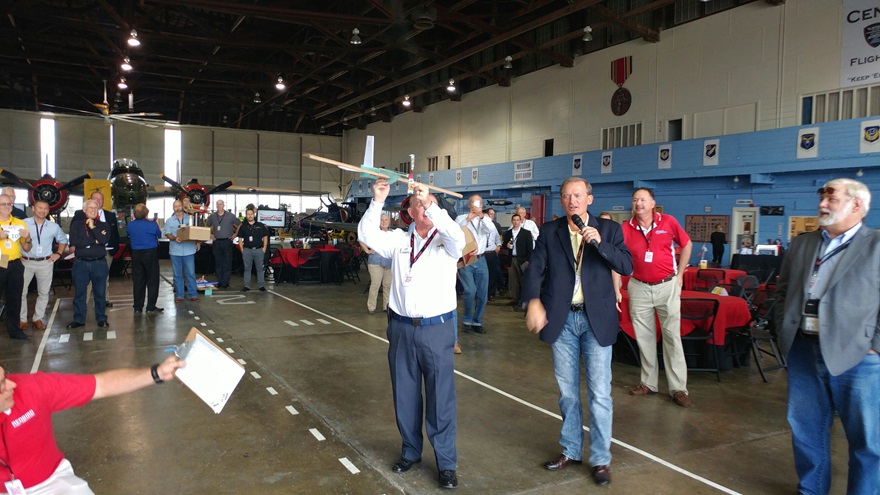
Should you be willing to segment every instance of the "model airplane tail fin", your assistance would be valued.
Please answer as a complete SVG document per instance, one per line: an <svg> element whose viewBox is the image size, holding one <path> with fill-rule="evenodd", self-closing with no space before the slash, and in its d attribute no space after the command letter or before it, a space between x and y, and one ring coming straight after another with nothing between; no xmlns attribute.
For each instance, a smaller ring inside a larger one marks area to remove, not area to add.
<svg viewBox="0 0 880 495"><path fill-rule="evenodd" d="M363 166L372 168L374 163L374 136L368 135L366 139L366 143L364 157Z"/></svg>

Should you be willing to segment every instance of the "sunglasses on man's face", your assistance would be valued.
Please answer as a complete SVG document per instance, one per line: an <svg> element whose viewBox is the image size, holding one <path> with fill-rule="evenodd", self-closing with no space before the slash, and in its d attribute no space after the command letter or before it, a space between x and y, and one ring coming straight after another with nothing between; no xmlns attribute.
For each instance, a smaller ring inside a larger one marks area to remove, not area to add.
<svg viewBox="0 0 880 495"><path fill-rule="evenodd" d="M820 198L827 194L827 195L831 196L835 193L836 189L835 188L831 186L826 186L828 187L822 187L817 190L817 194L818 194Z"/></svg>

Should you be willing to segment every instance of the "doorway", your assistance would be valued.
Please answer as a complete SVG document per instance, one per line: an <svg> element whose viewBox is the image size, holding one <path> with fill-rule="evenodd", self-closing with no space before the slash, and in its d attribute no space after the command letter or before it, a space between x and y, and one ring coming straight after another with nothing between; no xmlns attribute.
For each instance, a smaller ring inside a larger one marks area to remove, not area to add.
<svg viewBox="0 0 880 495"><path fill-rule="evenodd" d="M754 207L746 207L742 208L732 208L732 221L730 229L730 236L729 243L730 247L728 255L728 266L734 253L735 255L742 245L743 241L748 240L750 245L754 248L757 232L758 208Z"/></svg>

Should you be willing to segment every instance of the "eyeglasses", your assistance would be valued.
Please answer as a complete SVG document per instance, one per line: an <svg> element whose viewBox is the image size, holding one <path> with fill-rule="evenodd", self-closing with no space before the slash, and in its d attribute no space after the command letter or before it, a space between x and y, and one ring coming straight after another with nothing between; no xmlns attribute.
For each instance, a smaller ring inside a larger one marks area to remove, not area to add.
<svg viewBox="0 0 880 495"><path fill-rule="evenodd" d="M817 190L817 194L821 197L825 195L825 194L832 195L835 193L836 189L832 186L827 186L829 187L822 187Z"/></svg>
<svg viewBox="0 0 880 495"><path fill-rule="evenodd" d="M0 203L0 206L12 206L12 203L8 203L9 202L5 203Z"/></svg>

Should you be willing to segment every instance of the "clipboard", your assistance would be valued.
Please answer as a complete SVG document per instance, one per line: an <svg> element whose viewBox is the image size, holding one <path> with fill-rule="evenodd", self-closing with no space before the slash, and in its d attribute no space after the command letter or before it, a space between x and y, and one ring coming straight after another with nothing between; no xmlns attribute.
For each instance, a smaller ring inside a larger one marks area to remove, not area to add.
<svg viewBox="0 0 880 495"><path fill-rule="evenodd" d="M184 343L177 347L175 354L186 362L186 367L176 370L175 376L189 388L213 410L215 414L219 414L222 410L240 381L245 372L244 367L238 362L197 329L192 327Z"/></svg>

